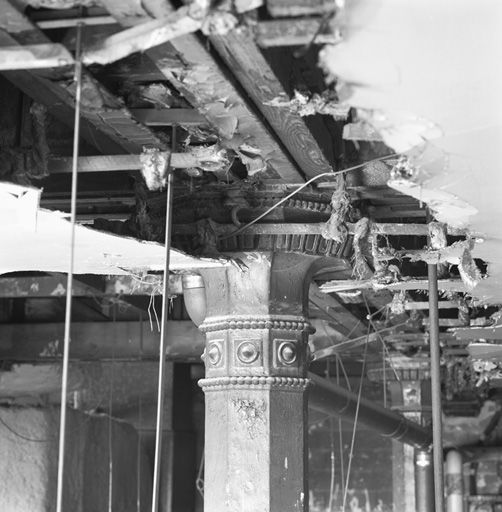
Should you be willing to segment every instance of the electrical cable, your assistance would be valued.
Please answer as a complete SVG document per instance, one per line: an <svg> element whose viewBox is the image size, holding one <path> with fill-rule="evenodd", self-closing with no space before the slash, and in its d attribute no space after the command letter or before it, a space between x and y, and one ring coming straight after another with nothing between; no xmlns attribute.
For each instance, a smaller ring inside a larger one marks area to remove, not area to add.
<svg viewBox="0 0 502 512"><path fill-rule="evenodd" d="M160 476L164 407L165 381L167 326L169 302L169 278L170 250L172 219L173 179L173 170L171 164L171 156L174 152L176 148L176 135L177 127L173 124L172 131L171 150L167 166L166 216L165 237L165 248L166 252L163 276L162 309L159 354L159 369L157 403L156 436L154 459L153 488L152 491L152 512L157 512L159 508L160 484Z"/></svg>
<svg viewBox="0 0 502 512"><path fill-rule="evenodd" d="M237 235L241 233L259 221L292 197L315 181L323 177L329 176L336 177L351 171L359 169L376 162L381 161L398 156L398 154L392 154L381 157L335 172L328 172L322 173L313 177L273 205L257 217L233 232L219 237L220 240L224 240Z"/></svg>
<svg viewBox="0 0 502 512"><path fill-rule="evenodd" d="M338 417L339 442L340 460L341 487L340 488L345 489L345 479L344 456L343 434L342 425L342 421L341 417ZM341 360L337 354L336 363L336 382L338 387L340 384L339 369L339 365L341 362ZM350 390L350 383L347 376L348 389Z"/></svg>
<svg viewBox="0 0 502 512"><path fill-rule="evenodd" d="M55 439L55 437L51 438L44 439L40 439L32 438L18 432L8 424L6 423L4 419L0 416L0 424L1 424L9 431L14 435L24 440L29 442L42 443L46 443L51 441Z"/></svg>
<svg viewBox="0 0 502 512"><path fill-rule="evenodd" d="M75 61L74 80L76 84L75 101L74 129L72 163L71 184L71 209L70 222L71 228L69 266L67 279L63 355L60 417L57 485L56 512L63 512L64 461L66 437L66 405L68 389L68 377L70 342L70 332L72 309L73 279L75 252L76 213L77 197L77 180L79 145L80 129L80 119L82 84L82 30L83 24L79 23L77 27L76 50Z"/></svg>

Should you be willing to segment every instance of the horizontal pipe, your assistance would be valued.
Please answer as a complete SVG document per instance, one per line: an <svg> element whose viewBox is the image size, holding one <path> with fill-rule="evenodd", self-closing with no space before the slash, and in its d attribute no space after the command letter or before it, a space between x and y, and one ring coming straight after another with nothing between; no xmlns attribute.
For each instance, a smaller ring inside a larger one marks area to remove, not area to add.
<svg viewBox="0 0 502 512"><path fill-rule="evenodd" d="M384 437L388 437L420 449L427 449L432 441L432 435L430 431L420 425L405 418L401 415L361 397L358 418L358 422L367 427L374 430ZM357 404L358 396L341 387L334 384L327 380L312 373L308 373L311 384L309 391L309 407L317 411L332 416L340 416L350 420L354 420Z"/></svg>

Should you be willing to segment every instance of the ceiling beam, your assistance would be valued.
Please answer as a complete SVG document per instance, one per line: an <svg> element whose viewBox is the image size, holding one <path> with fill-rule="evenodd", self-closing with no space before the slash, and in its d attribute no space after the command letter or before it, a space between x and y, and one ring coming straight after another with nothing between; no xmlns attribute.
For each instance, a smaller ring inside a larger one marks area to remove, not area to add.
<svg viewBox="0 0 502 512"><path fill-rule="evenodd" d="M206 47L193 35L187 35L144 52L153 61L164 76L207 120L221 138L223 144L230 148L238 149L244 142L259 150L262 157L267 162L267 170L261 173L261 178L276 179L296 183L305 181L303 177L289 155L274 138L263 121L257 116L230 77L222 71ZM101 0L103 4L122 26L132 26L150 18L145 11L138 13L136 2L132 0ZM164 9L168 9L169 2L162 2Z"/></svg>
<svg viewBox="0 0 502 512"><path fill-rule="evenodd" d="M428 290L428 279L412 279L405 281L401 281L385 284L381 284L368 278L367 280L335 280L324 283L320 286L320 290L325 293L334 293L362 289L384 289L392 291L421 290ZM464 284L461 279L440 279L438 282L438 288L440 291L459 292L465 292L469 291Z"/></svg>
<svg viewBox="0 0 502 512"><path fill-rule="evenodd" d="M302 118L288 109L270 106L266 103L277 97L287 95L272 69L256 44L251 29L246 27L239 27L238 31L234 29L225 35L212 35L209 39L223 60L253 101L255 105L263 115L305 175L310 178L319 174L332 171L332 167Z"/></svg>
<svg viewBox="0 0 502 512"><path fill-rule="evenodd" d="M101 150L117 153L134 152L139 153L145 144L161 145L161 141L146 127L137 122L121 101L112 95L89 74L83 70L83 88L81 112L83 122L82 127L82 136L91 144ZM75 87L66 85L68 80L56 81L25 70L3 72L5 77L34 100L49 107L49 112L68 126L73 126L74 119ZM0 47L27 44L46 44L51 42L49 38L7 0L0 0ZM101 98L102 105L96 104L96 98Z"/></svg>

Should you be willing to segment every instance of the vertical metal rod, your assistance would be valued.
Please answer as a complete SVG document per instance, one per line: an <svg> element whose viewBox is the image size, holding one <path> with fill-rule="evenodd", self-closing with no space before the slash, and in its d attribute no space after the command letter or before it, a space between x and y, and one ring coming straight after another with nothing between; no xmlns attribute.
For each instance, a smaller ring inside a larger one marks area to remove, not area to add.
<svg viewBox="0 0 502 512"><path fill-rule="evenodd" d="M416 512L434 512L434 484L431 455L429 451L421 450L417 450L415 456L415 488Z"/></svg>
<svg viewBox="0 0 502 512"><path fill-rule="evenodd" d="M444 512L444 482L443 459L442 424L441 389L440 364L439 327L438 298L437 264L428 264L429 300L429 318L431 377L432 405L433 452L434 483L435 493L435 508L436 512Z"/></svg>
<svg viewBox="0 0 502 512"><path fill-rule="evenodd" d="M68 390L68 377L70 342L70 331L72 311L73 274L74 270L75 246L76 209L77 201L77 179L80 127L80 115L82 84L82 64L81 60L82 32L82 24L78 24L77 29L77 34L74 79L76 84L74 126L71 188L70 245L69 267L67 277L64 336L62 371L62 377L60 415L59 438L57 483L56 512L63 512L64 461L66 436L66 402Z"/></svg>
<svg viewBox="0 0 502 512"><path fill-rule="evenodd" d="M171 156L170 154L167 169L166 215L165 238L165 248L166 252L163 284L161 328L160 337L158 391L156 429L156 437L154 461L153 487L152 496L152 512L157 512L159 503L160 472L164 409L166 348L166 331L168 311L169 273L172 212L173 182L173 175L171 165ZM176 124L172 128L171 154L176 150Z"/></svg>

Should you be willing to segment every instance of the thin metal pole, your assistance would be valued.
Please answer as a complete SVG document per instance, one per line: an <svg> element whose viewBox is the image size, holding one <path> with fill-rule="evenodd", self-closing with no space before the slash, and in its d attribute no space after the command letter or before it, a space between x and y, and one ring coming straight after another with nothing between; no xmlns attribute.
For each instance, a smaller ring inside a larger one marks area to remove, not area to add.
<svg viewBox="0 0 502 512"><path fill-rule="evenodd" d="M57 487L56 512L62 512L63 508L64 464L66 433L66 402L68 390L68 375L70 344L70 332L72 309L73 275L74 270L75 246L76 209L77 201L77 171L79 148L81 95L82 87L82 69L81 56L82 34L82 24L77 26L77 34L74 79L76 83L74 127L72 167L70 233L70 247L69 266L67 278L64 335L60 417L58 462Z"/></svg>
<svg viewBox="0 0 502 512"><path fill-rule="evenodd" d="M437 264L428 264L429 300L429 317L430 349L431 375L432 409L433 449L433 457L435 500L435 508L436 512L444 512L444 482L443 459L442 423L441 388L440 365L439 326L438 299Z"/></svg>
<svg viewBox="0 0 502 512"><path fill-rule="evenodd" d="M169 273L172 212L173 182L173 175L171 165L171 157L169 156L167 172L166 215L165 238L165 248L166 252L163 283L162 310L159 355L159 367L158 390L156 432L152 500L152 512L157 512L159 503L160 476L160 472L164 410L165 378L166 346L166 331L168 311ZM176 150L176 124L172 128L171 154Z"/></svg>

